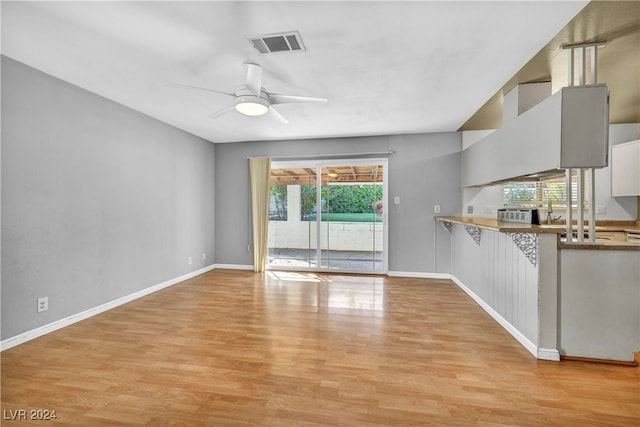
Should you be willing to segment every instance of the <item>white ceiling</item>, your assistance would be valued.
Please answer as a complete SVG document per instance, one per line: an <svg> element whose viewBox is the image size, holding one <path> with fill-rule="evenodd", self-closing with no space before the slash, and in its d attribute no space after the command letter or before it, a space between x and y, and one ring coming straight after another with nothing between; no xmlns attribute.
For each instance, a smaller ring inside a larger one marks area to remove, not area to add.
<svg viewBox="0 0 640 427"><path fill-rule="evenodd" d="M427 1L395 2L366 1L346 2L328 1L102 2L2 2L2 54L213 142L226 142L455 131L583 8L586 1L443 2ZM329 98L327 104L287 104L276 107L290 122L286 125L270 116L246 117L234 111L212 120L207 116L233 103L231 98L216 93L172 87L166 83L175 82L232 92L246 80L242 63L250 60L264 67L263 85L272 92ZM298 29L306 46L307 52L259 55L245 38L250 35L272 33Z"/></svg>

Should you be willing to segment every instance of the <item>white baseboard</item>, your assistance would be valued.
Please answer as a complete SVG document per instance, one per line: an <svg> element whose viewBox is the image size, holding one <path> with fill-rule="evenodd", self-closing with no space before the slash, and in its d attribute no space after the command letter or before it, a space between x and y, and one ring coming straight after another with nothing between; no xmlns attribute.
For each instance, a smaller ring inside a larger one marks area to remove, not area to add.
<svg viewBox="0 0 640 427"><path fill-rule="evenodd" d="M537 351L537 358L542 360L559 361L560 361L560 354L558 350L556 349L538 348Z"/></svg>
<svg viewBox="0 0 640 427"><path fill-rule="evenodd" d="M164 282L116 299L106 303L75 314L9 338L0 341L0 351L3 351L59 329L109 310L155 292L212 270L217 267L214 264Z"/></svg>
<svg viewBox="0 0 640 427"><path fill-rule="evenodd" d="M548 360L559 360L559 352L557 358L558 359L546 359L547 356L551 357L551 352L557 350L547 349L538 349L538 347L505 319L497 312L457 278L453 275L450 279L466 293L506 330L536 358Z"/></svg>
<svg viewBox="0 0 640 427"><path fill-rule="evenodd" d="M218 269L224 269L245 270L253 270L255 266L251 265L247 265L229 264L215 264L215 268Z"/></svg>
<svg viewBox="0 0 640 427"><path fill-rule="evenodd" d="M445 273L431 273L417 272L395 271L390 271L386 274L391 277L398 277L417 278L440 279L450 279L452 278L451 274Z"/></svg>
<svg viewBox="0 0 640 427"><path fill-rule="evenodd" d="M6 350L46 334L78 322L147 295L215 269L253 270L253 265L219 264L214 264L195 271L119 298L101 305L53 322L4 340L0 342L0 351ZM466 293L517 340L533 355L539 359L545 360L560 361L560 356L558 350L554 349L539 348L527 338L505 319L452 274L391 271L387 275L395 277L450 279Z"/></svg>

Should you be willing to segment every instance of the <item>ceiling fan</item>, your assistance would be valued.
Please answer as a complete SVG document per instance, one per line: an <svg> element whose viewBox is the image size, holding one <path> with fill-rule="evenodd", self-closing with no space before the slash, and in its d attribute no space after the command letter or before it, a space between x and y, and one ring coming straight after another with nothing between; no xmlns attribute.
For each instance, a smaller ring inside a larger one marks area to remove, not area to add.
<svg viewBox="0 0 640 427"><path fill-rule="evenodd" d="M277 104L292 103L323 103L328 101L328 99L315 97L291 95L271 93L262 86L262 67L254 63L246 62L244 65L247 71L246 83L231 93L208 88L175 83L175 85L185 87L209 91L226 95L234 98L234 104L227 107L210 115L209 118L216 118L234 109L243 114L249 116L260 116L270 112L272 116L284 123L289 123L273 106Z"/></svg>

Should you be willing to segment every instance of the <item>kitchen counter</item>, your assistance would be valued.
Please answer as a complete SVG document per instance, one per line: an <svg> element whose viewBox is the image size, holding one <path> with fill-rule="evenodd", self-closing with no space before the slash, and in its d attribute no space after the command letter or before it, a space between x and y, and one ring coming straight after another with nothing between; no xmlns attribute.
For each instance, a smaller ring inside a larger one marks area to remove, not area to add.
<svg viewBox="0 0 640 427"><path fill-rule="evenodd" d="M472 226L489 230L507 233L514 233L518 232L523 233L553 233L560 234L565 231L564 225L536 225L499 221L495 219L478 217L441 216L434 217L435 221L447 222L464 225Z"/></svg>
<svg viewBox="0 0 640 427"><path fill-rule="evenodd" d="M537 225L499 221L491 218L475 217L447 216L438 216L433 219L442 222L446 222L506 233L556 234L560 235L566 233L566 226L563 224L547 224ZM604 240L598 240L594 243L585 242L583 243L569 243L563 242L558 239L558 247L562 249L607 250L636 250L640 251L640 243L632 242ZM607 220L605 221L597 221L595 228L597 232L616 232L635 233L640 234L640 221L621 221ZM576 225L572 229L577 230ZM588 231L587 226L584 231Z"/></svg>
<svg viewBox="0 0 640 427"><path fill-rule="evenodd" d="M627 242L625 232L640 233L637 221L598 221L596 229L600 236L597 242L566 243L562 241L567 230L564 224L538 225L502 222L488 218L442 216L435 218L446 230L436 230L445 238L434 243L451 252L451 279L530 352L539 359L558 360L564 356L625 362L631 362L640 344L640 243Z"/></svg>

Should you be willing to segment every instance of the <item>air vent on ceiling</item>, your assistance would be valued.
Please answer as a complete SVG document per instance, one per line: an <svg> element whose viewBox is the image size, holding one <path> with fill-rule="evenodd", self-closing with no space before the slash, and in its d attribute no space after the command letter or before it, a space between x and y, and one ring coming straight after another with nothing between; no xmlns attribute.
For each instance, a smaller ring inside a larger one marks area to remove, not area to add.
<svg viewBox="0 0 640 427"><path fill-rule="evenodd" d="M300 52L305 50L299 32L295 31L291 31L287 32L274 34L251 36L247 38L252 45L260 54L264 54L284 52Z"/></svg>

